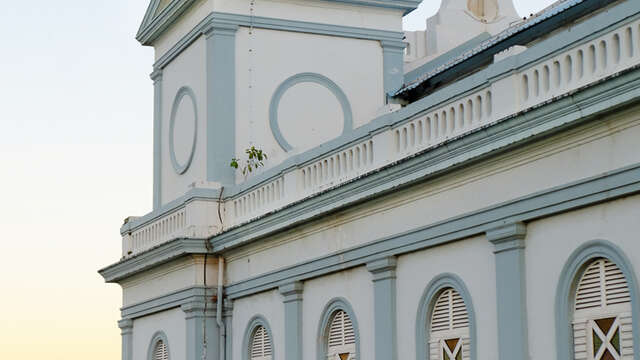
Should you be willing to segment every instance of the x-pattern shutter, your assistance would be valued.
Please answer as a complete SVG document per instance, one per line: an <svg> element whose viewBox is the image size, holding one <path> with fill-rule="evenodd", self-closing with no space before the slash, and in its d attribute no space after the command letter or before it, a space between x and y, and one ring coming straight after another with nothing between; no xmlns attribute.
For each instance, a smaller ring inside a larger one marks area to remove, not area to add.
<svg viewBox="0 0 640 360"><path fill-rule="evenodd" d="M264 326L258 326L254 332L251 343L251 360L270 360L272 356L272 352L271 341L269 335Z"/></svg>
<svg viewBox="0 0 640 360"><path fill-rule="evenodd" d="M355 360L355 333L352 321L346 312L342 310L337 310L333 317L329 327L328 346L328 359Z"/></svg>
<svg viewBox="0 0 640 360"><path fill-rule="evenodd" d="M167 348L165 342L162 340L158 340L155 346L154 353L154 360L168 360L169 358Z"/></svg>
<svg viewBox="0 0 640 360"><path fill-rule="evenodd" d="M616 264L605 258L601 258L593 261L587 266L579 280L575 295L573 328L574 350L574 359L579 360L631 359L633 355L633 346L630 295L628 286L625 276Z"/></svg>
<svg viewBox="0 0 640 360"><path fill-rule="evenodd" d="M469 318L466 306L460 294L454 288L446 288L437 298L432 312L429 333L430 360L439 359L448 359L453 360L464 359L468 359L470 342L469 335Z"/></svg>

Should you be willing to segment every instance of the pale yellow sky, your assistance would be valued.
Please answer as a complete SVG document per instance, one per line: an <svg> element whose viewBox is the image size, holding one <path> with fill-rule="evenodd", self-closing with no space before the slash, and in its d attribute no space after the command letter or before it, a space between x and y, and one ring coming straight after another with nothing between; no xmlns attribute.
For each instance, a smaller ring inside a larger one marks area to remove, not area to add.
<svg viewBox="0 0 640 360"><path fill-rule="evenodd" d="M115 0L103 1L68 0L63 3L44 0L8 2L0 13L0 43L4 44L0 68L0 286L0 359L41 360L103 360L120 358L120 336L117 324L122 295L118 286L105 284L96 270L119 260L121 242L118 230L125 216L146 214L151 207L152 85L148 77L153 59L153 50L141 46L133 39L148 1ZM436 11L440 1L425 1L419 10L404 21L408 29L424 28L424 18ZM517 9L523 13L538 10L553 0L516 0Z"/></svg>

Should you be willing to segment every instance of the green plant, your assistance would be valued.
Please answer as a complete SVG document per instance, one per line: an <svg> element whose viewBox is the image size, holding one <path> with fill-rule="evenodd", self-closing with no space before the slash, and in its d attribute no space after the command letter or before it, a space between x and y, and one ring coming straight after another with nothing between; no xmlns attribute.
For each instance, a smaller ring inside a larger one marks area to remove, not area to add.
<svg viewBox="0 0 640 360"><path fill-rule="evenodd" d="M247 155L247 159L245 164L242 168L242 172L245 176L249 173L258 168L264 165L264 161L268 158L267 154L260 149L253 146L244 150ZM239 169L239 164L241 160L237 158L232 158L231 161L230 166L236 169Z"/></svg>

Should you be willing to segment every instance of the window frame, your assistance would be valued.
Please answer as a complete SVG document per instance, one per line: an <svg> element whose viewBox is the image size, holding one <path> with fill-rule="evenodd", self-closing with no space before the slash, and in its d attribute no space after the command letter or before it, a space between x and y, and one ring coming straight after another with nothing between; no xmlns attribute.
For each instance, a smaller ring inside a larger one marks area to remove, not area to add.
<svg viewBox="0 0 640 360"><path fill-rule="evenodd" d="M431 359L429 348L430 338L431 318L435 303L438 298L446 288L451 288L458 292L463 300L468 314L469 330L469 359L476 360L476 327L475 314L472 300L469 292L466 286L462 280L458 275L451 273L444 273L435 277L429 282L424 291L419 303L416 319L416 360L440 360L438 359Z"/></svg>
<svg viewBox="0 0 640 360"><path fill-rule="evenodd" d="M264 328L268 335L271 345L271 360L276 360L276 350L274 344L273 331L272 333L271 328L266 318L262 315L255 315L250 319L246 328L243 340L242 355L242 360L251 360L251 348L252 344L253 336L257 328L261 326Z"/></svg>
<svg viewBox="0 0 640 360"><path fill-rule="evenodd" d="M320 319L318 331L317 354L317 360L327 360L328 352L328 337L330 329L329 329L335 313L340 310L344 311L350 318L354 330L355 344L355 355L357 360L361 356L360 343L360 339L358 322L352 307L346 299L342 298L334 298L328 302L323 311Z"/></svg>
<svg viewBox="0 0 640 360"><path fill-rule="evenodd" d="M152 337L148 348L147 355L147 360L155 360L154 358L155 350L156 346L159 341L163 341L168 355L168 359L171 360L172 358L169 344L168 339L163 330L158 330Z"/></svg>
<svg viewBox="0 0 640 360"><path fill-rule="evenodd" d="M638 294L637 280L631 263L621 249L616 245L606 240L597 239L589 241L583 244L571 253L562 269L556 290L555 317L556 321L557 359L574 359L573 323L574 297L580 277L587 266L594 260L598 258L606 258L617 265L626 278L631 299L632 316L634 360L640 360L640 330Z"/></svg>

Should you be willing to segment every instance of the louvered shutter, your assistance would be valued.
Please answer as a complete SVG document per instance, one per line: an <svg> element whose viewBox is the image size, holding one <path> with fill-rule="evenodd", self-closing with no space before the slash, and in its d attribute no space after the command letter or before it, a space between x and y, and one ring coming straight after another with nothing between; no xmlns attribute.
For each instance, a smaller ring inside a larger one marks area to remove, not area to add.
<svg viewBox="0 0 640 360"><path fill-rule="evenodd" d="M348 314L344 310L339 310L334 313L329 327L328 346L328 358L334 360L334 359L355 360L355 332L352 321Z"/></svg>
<svg viewBox="0 0 640 360"><path fill-rule="evenodd" d="M633 348L632 325L630 294L626 278L616 264L605 258L599 258L589 263L580 278L576 289L574 305L573 333L574 349L574 360L599 360L606 357L598 357L598 350L602 345L601 337L605 337L605 341L615 341L619 348L619 353L613 354L613 358L620 359L631 359L633 355ZM614 327L612 332L619 330L619 335L614 339L607 340L603 330L597 323L611 318Z"/></svg>
<svg viewBox="0 0 640 360"><path fill-rule="evenodd" d="M252 338L250 352L251 356L251 360L270 360L272 357L272 349L271 340L267 330L264 326L258 326L254 332Z"/></svg>
<svg viewBox="0 0 640 360"><path fill-rule="evenodd" d="M462 359L468 359L470 343L469 334L469 318L466 306L460 294L454 288L447 288L440 293L436 300L431 315L431 319L429 332L429 346L430 360L441 359L443 358L442 354L443 348L446 344L446 340L457 339L462 342Z"/></svg>
<svg viewBox="0 0 640 360"><path fill-rule="evenodd" d="M169 358L167 348L165 342L162 340L158 340L156 343L154 350L154 360L168 360Z"/></svg>

